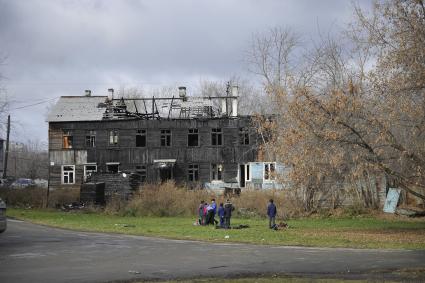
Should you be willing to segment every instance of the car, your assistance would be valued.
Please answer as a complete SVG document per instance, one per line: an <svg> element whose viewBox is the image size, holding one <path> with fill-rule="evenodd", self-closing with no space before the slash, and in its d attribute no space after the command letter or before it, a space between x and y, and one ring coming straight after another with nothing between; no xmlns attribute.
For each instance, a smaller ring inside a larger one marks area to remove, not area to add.
<svg viewBox="0 0 425 283"><path fill-rule="evenodd" d="M11 184L11 188L23 188L36 185L32 179L23 178L19 178Z"/></svg>
<svg viewBox="0 0 425 283"><path fill-rule="evenodd" d="M6 230L7 226L6 211L6 204L0 197L0 233L2 233Z"/></svg>

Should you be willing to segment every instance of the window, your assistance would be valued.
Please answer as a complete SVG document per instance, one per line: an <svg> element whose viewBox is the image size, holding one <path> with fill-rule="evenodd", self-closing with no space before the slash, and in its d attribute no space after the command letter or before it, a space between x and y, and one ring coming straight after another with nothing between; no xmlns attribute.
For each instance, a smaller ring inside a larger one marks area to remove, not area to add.
<svg viewBox="0 0 425 283"><path fill-rule="evenodd" d="M188 146L190 147L194 147L199 146L199 140L198 129L189 129L188 138Z"/></svg>
<svg viewBox="0 0 425 283"><path fill-rule="evenodd" d="M242 145L249 145L249 133L247 128L239 128L239 144Z"/></svg>
<svg viewBox="0 0 425 283"><path fill-rule="evenodd" d="M221 128L213 128L211 134L211 144L217 146L221 146L222 144L222 132Z"/></svg>
<svg viewBox="0 0 425 283"><path fill-rule="evenodd" d="M146 147L146 130L137 130L136 137L136 147Z"/></svg>
<svg viewBox="0 0 425 283"><path fill-rule="evenodd" d="M147 166L145 165L136 165L136 172L140 177L140 181L142 182L146 182L147 176Z"/></svg>
<svg viewBox="0 0 425 283"><path fill-rule="evenodd" d="M70 131L68 130L64 130L63 135L63 148L66 149L72 149L73 147L73 137Z"/></svg>
<svg viewBox="0 0 425 283"><path fill-rule="evenodd" d="M250 181L251 180L250 175L250 166L251 165L247 164L245 166L245 175L246 181Z"/></svg>
<svg viewBox="0 0 425 283"><path fill-rule="evenodd" d="M198 181L199 179L199 165L191 164L188 167L188 180L191 181Z"/></svg>
<svg viewBox="0 0 425 283"><path fill-rule="evenodd" d="M109 145L117 145L118 143L118 131L116 130L110 130L109 133Z"/></svg>
<svg viewBox="0 0 425 283"><path fill-rule="evenodd" d="M167 147L171 146L171 130L161 130L161 138L160 136L161 146L163 147Z"/></svg>
<svg viewBox="0 0 425 283"><path fill-rule="evenodd" d="M108 173L118 173L119 171L119 163L115 162L109 162L111 163L106 163L106 168Z"/></svg>
<svg viewBox="0 0 425 283"><path fill-rule="evenodd" d="M275 180L275 163L264 163L264 180Z"/></svg>
<svg viewBox="0 0 425 283"><path fill-rule="evenodd" d="M97 165L95 164L86 164L88 165L84 165L84 180L88 180L86 179L91 176L93 172L94 173L97 172Z"/></svg>
<svg viewBox="0 0 425 283"><path fill-rule="evenodd" d="M86 147L95 147L96 141L96 131L90 130L86 136Z"/></svg>
<svg viewBox="0 0 425 283"><path fill-rule="evenodd" d="M217 180L222 180L222 176L223 166L222 164L211 164L211 179L212 181Z"/></svg>
<svg viewBox="0 0 425 283"><path fill-rule="evenodd" d="M62 167L62 184L74 184L75 182L75 166L73 165L65 165L63 166Z"/></svg>

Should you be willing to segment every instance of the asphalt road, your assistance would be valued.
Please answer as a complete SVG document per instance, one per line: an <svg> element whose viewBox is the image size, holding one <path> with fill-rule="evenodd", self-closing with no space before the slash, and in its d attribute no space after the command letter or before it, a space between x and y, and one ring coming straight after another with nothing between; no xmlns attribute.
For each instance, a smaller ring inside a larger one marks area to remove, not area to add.
<svg viewBox="0 0 425 283"><path fill-rule="evenodd" d="M79 232L45 227L11 219L8 223L8 230L0 236L0 282L91 282L128 281L139 279L162 279L218 276L222 277L235 276L248 276L256 274L289 274L293 275L356 278L389 278L391 270L406 268L425 268L425 251L368 250L315 248L260 246L239 244L217 244L188 241L169 240L134 236Z"/></svg>

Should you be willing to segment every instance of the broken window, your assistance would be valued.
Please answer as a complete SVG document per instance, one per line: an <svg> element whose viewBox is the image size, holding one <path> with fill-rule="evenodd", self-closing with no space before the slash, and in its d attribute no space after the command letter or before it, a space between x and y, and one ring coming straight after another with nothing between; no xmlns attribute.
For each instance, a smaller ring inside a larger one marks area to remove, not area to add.
<svg viewBox="0 0 425 283"><path fill-rule="evenodd" d="M160 138L161 146L166 147L172 146L171 145L171 130L161 130L161 136Z"/></svg>
<svg viewBox="0 0 425 283"><path fill-rule="evenodd" d="M64 130L63 135L63 148L65 149L69 149L73 148L73 137L70 131L68 130Z"/></svg>
<svg viewBox="0 0 425 283"><path fill-rule="evenodd" d="M95 164L86 164L88 165L84 165L84 180L86 181L88 177L90 177L93 173L97 172L97 165Z"/></svg>
<svg viewBox="0 0 425 283"><path fill-rule="evenodd" d="M264 163L264 180L275 180L275 163Z"/></svg>
<svg viewBox="0 0 425 283"><path fill-rule="evenodd" d="M116 130L110 130L109 133L109 145L117 145L118 143L118 131Z"/></svg>
<svg viewBox="0 0 425 283"><path fill-rule="evenodd" d="M222 180L222 176L223 166L222 164L211 164L211 180L215 180L217 181Z"/></svg>
<svg viewBox="0 0 425 283"><path fill-rule="evenodd" d="M137 130L136 137L136 147L146 147L146 130Z"/></svg>
<svg viewBox="0 0 425 283"><path fill-rule="evenodd" d="M145 165L136 165L136 172L140 177L140 181L142 182L146 182L147 176L147 166Z"/></svg>
<svg viewBox="0 0 425 283"><path fill-rule="evenodd" d="M250 142L249 137L249 132L247 128L239 128L239 144L242 145L249 145Z"/></svg>
<svg viewBox="0 0 425 283"><path fill-rule="evenodd" d="M91 130L87 133L86 138L86 146L89 147L95 147L96 141L96 131L92 130Z"/></svg>
<svg viewBox="0 0 425 283"><path fill-rule="evenodd" d="M212 128L211 135L211 144L217 146L221 146L222 144L222 129L220 128Z"/></svg>
<svg viewBox="0 0 425 283"><path fill-rule="evenodd" d="M200 180L199 179L199 165L195 164L189 164L188 167L188 180L192 182Z"/></svg>
<svg viewBox="0 0 425 283"><path fill-rule="evenodd" d="M190 147L199 146L199 140L198 129L189 129L188 138L188 146Z"/></svg>
<svg viewBox="0 0 425 283"><path fill-rule="evenodd" d="M106 166L107 172L110 173L118 173L119 171L119 163L107 163Z"/></svg>
<svg viewBox="0 0 425 283"><path fill-rule="evenodd" d="M65 165L63 166L62 167L62 184L74 184L75 182L75 166L73 165Z"/></svg>

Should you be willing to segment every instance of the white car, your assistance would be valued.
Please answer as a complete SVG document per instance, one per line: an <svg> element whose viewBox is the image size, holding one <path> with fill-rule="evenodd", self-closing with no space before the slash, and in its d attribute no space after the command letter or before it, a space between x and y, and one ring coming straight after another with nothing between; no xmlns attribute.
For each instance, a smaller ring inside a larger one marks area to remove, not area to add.
<svg viewBox="0 0 425 283"><path fill-rule="evenodd" d="M0 198L0 233L4 232L5 231L7 227L6 212L6 205L4 201Z"/></svg>

